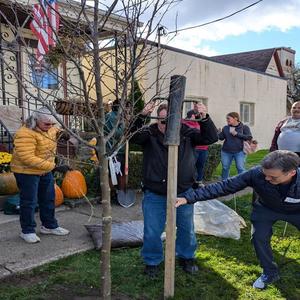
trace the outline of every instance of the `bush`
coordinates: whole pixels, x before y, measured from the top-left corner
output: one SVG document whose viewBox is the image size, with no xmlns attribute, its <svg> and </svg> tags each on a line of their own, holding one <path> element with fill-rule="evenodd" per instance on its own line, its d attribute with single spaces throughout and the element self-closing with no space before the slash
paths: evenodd
<svg viewBox="0 0 300 300">
<path fill-rule="evenodd" d="M 204 180 L 207 181 L 211 180 L 214 172 L 218 166 L 221 160 L 221 151 L 222 145 L 220 144 L 214 144 L 210 145 L 208 150 L 209 152 L 207 160 L 205 165 L 204 174 Z"/>
<path fill-rule="evenodd" d="M 129 170 L 128 179 L 128 187 L 134 189 L 141 189 L 142 173 L 143 154 L 142 152 L 134 151 L 130 151 L 129 156 L 129 163 L 128 172 Z"/>
<path fill-rule="evenodd" d="M 129 168 L 128 183 L 128 187 L 134 189 L 140 189 L 141 187 L 142 175 L 142 171 L 143 153 L 139 151 L 130 151 L 129 158 Z M 221 158 L 221 150 L 222 144 L 214 144 L 209 146 L 209 152 L 207 161 L 205 167 L 204 173 L 204 177 L 205 181 L 211 180 L 213 174 L 220 162 Z"/>
</svg>

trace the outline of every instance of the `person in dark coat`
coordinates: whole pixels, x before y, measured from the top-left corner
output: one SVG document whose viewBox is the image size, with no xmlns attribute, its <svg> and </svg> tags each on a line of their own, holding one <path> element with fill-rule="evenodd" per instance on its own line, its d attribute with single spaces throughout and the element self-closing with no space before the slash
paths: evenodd
<svg viewBox="0 0 300 300">
<path fill-rule="evenodd" d="M 253 138 L 249 127 L 241 122 L 238 112 L 231 112 L 226 115 L 227 124 L 222 130 L 219 134 L 219 139 L 224 141 L 221 152 L 222 174 L 222 178 L 223 180 L 228 178 L 231 164 L 234 158 L 238 174 L 240 174 L 245 171 L 245 161 L 246 155 L 243 151 L 243 141 L 249 141 Z"/>
<path fill-rule="evenodd" d="M 263 270 L 262 274 L 253 284 L 253 288 L 264 289 L 267 285 L 279 280 L 279 274 L 278 267 L 274 260 L 270 242 L 272 235 L 272 228 L 275 223 L 280 220 L 285 221 L 295 226 L 300 231 L 300 169 L 299 167 L 300 159 L 296 153 L 285 150 L 277 150 L 268 154 L 261 162 L 261 166 L 255 167 L 239 175 L 232 178 L 208 185 L 202 188 L 185 192 L 182 197 L 178 198 L 175 206 L 179 208 L 184 204 L 193 204 L 197 201 L 203 201 L 234 193 L 248 187 L 252 187 L 258 196 L 253 203 L 253 209 L 251 214 L 252 230 L 252 240 L 257 257 Z"/>
<path fill-rule="evenodd" d="M 141 254 L 145 264 L 145 273 L 151 277 L 155 277 L 158 273 L 159 265 L 163 260 L 163 247 L 161 239 L 161 235 L 165 229 L 167 200 L 168 154 L 168 147 L 164 143 L 164 138 L 166 127 L 167 110 L 168 108 L 166 104 L 162 104 L 157 109 L 158 122 L 142 128 L 144 122 L 143 118 L 138 119 L 135 123 L 134 129 L 135 133 L 130 142 L 141 145 L 143 149 L 143 183 L 144 197 L 142 206 L 144 218 L 144 230 L 143 245 Z M 197 129 L 182 124 L 180 132 L 180 144 L 178 150 L 178 177 L 177 194 L 179 195 L 191 189 L 195 181 L 196 174 L 194 149 L 196 145 L 208 145 L 218 141 L 217 130 L 213 122 L 206 112 L 206 107 L 203 107 L 201 112 L 203 116 L 201 123 L 201 132 Z M 177 226 L 176 253 L 180 264 L 186 272 L 193 273 L 197 272 L 198 268 L 195 262 L 194 257 L 197 245 L 194 229 L 193 214 L 193 206 L 186 206 L 177 210 Z M 147 105 L 141 113 L 145 116 L 149 115 L 153 110 L 153 105 Z"/>
</svg>

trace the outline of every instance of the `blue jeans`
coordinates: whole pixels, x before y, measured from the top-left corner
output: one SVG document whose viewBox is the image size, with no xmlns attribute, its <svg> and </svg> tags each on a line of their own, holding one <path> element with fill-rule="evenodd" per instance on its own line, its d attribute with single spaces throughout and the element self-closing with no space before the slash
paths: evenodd
<svg viewBox="0 0 300 300">
<path fill-rule="evenodd" d="M 275 222 L 279 220 L 285 221 L 290 223 L 297 227 L 300 231 L 300 214 L 286 214 L 278 213 L 258 203 L 254 203 L 253 210 L 251 215 L 252 229 L 252 242 L 254 246 L 257 257 L 260 262 L 260 264 L 263 269 L 263 273 L 267 275 L 274 276 L 278 274 L 278 269 L 277 265 L 274 260 L 271 245 L 271 239 L 273 232 L 272 227 Z"/>
<path fill-rule="evenodd" d="M 35 231 L 36 224 L 34 216 L 35 208 L 38 202 L 40 213 L 40 219 L 43 226 L 50 229 L 58 228 L 57 220 L 55 218 L 55 198 L 54 181 L 53 176 L 51 172 L 50 172 L 42 176 L 25 174 L 14 173 L 20 193 L 20 222 L 23 233 L 34 233 Z"/>
<path fill-rule="evenodd" d="M 243 172 L 246 170 L 244 164 L 245 166 L 245 160 L 246 156 L 244 152 L 242 151 L 235 153 L 231 153 L 223 151 L 221 151 L 222 174 L 222 180 L 226 179 L 229 177 L 230 167 L 233 160 L 234 158 L 238 174 L 244 173 Z"/>
<path fill-rule="evenodd" d="M 202 181 L 204 176 L 204 169 L 205 165 L 208 155 L 208 150 L 196 149 L 195 148 L 196 158 L 196 163 L 197 173 L 197 177 L 196 181 Z"/>
<path fill-rule="evenodd" d="M 161 239 L 161 235 L 165 229 L 166 217 L 166 196 L 155 194 L 146 189 L 142 205 L 144 220 L 144 231 L 143 246 L 141 252 L 142 257 L 146 265 L 159 265 L 163 260 L 163 245 Z M 187 259 L 193 258 L 197 247 L 197 243 L 194 228 L 193 214 L 194 210 L 193 205 L 184 205 L 177 208 L 176 221 L 177 228 L 176 247 L 176 256 Z"/>
</svg>

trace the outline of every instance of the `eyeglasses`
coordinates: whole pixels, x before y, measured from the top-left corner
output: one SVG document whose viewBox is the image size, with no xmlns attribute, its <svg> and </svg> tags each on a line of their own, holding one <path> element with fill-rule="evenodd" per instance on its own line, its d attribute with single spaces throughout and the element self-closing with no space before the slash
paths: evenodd
<svg viewBox="0 0 300 300">
<path fill-rule="evenodd" d="M 53 126 L 57 123 L 43 123 L 43 125 L 48 126 Z"/>
</svg>

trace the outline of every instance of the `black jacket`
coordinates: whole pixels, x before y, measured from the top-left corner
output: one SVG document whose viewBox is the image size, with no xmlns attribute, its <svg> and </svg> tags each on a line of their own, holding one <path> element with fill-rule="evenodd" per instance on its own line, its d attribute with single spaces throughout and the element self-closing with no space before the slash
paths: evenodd
<svg viewBox="0 0 300 300">
<path fill-rule="evenodd" d="M 164 136 L 159 130 L 157 124 L 153 124 L 143 128 L 135 133 L 131 139 L 130 142 L 141 145 L 143 148 L 143 188 L 158 194 L 165 195 L 167 194 L 167 180 L 168 158 L 168 146 L 164 145 Z M 201 122 L 201 133 L 198 129 L 190 128 L 183 124 L 181 125 L 180 136 L 180 145 L 178 149 L 178 179 L 177 192 L 181 193 L 192 187 L 195 180 L 195 162 L 194 147 L 197 145 L 208 145 L 218 141 L 217 130 L 209 116 Z M 142 126 L 142 122 L 137 121 L 135 125 L 135 130 Z"/>
<path fill-rule="evenodd" d="M 288 214 L 300 214 L 300 168 L 298 168 L 296 178 L 292 182 L 287 193 L 287 197 L 294 198 L 288 202 L 284 200 L 287 198 L 280 193 L 280 185 L 273 185 L 266 180 L 261 167 L 255 167 L 239 175 L 217 183 L 210 184 L 202 188 L 185 193 L 184 196 L 190 204 L 199 201 L 203 201 L 234 193 L 243 189 L 249 186 L 253 188 L 258 195 L 258 202 L 264 206 L 279 213 Z"/>
<path fill-rule="evenodd" d="M 237 126 L 231 126 L 227 125 L 223 127 L 222 131 L 219 134 L 219 139 L 221 140 L 225 140 L 222 147 L 222 150 L 229 153 L 237 153 L 243 150 L 243 141 L 252 139 L 252 135 L 250 129 L 247 125 L 245 125 L 240 122 Z M 236 128 L 235 129 L 238 135 L 234 136 L 230 133 L 230 127 Z"/>
</svg>

